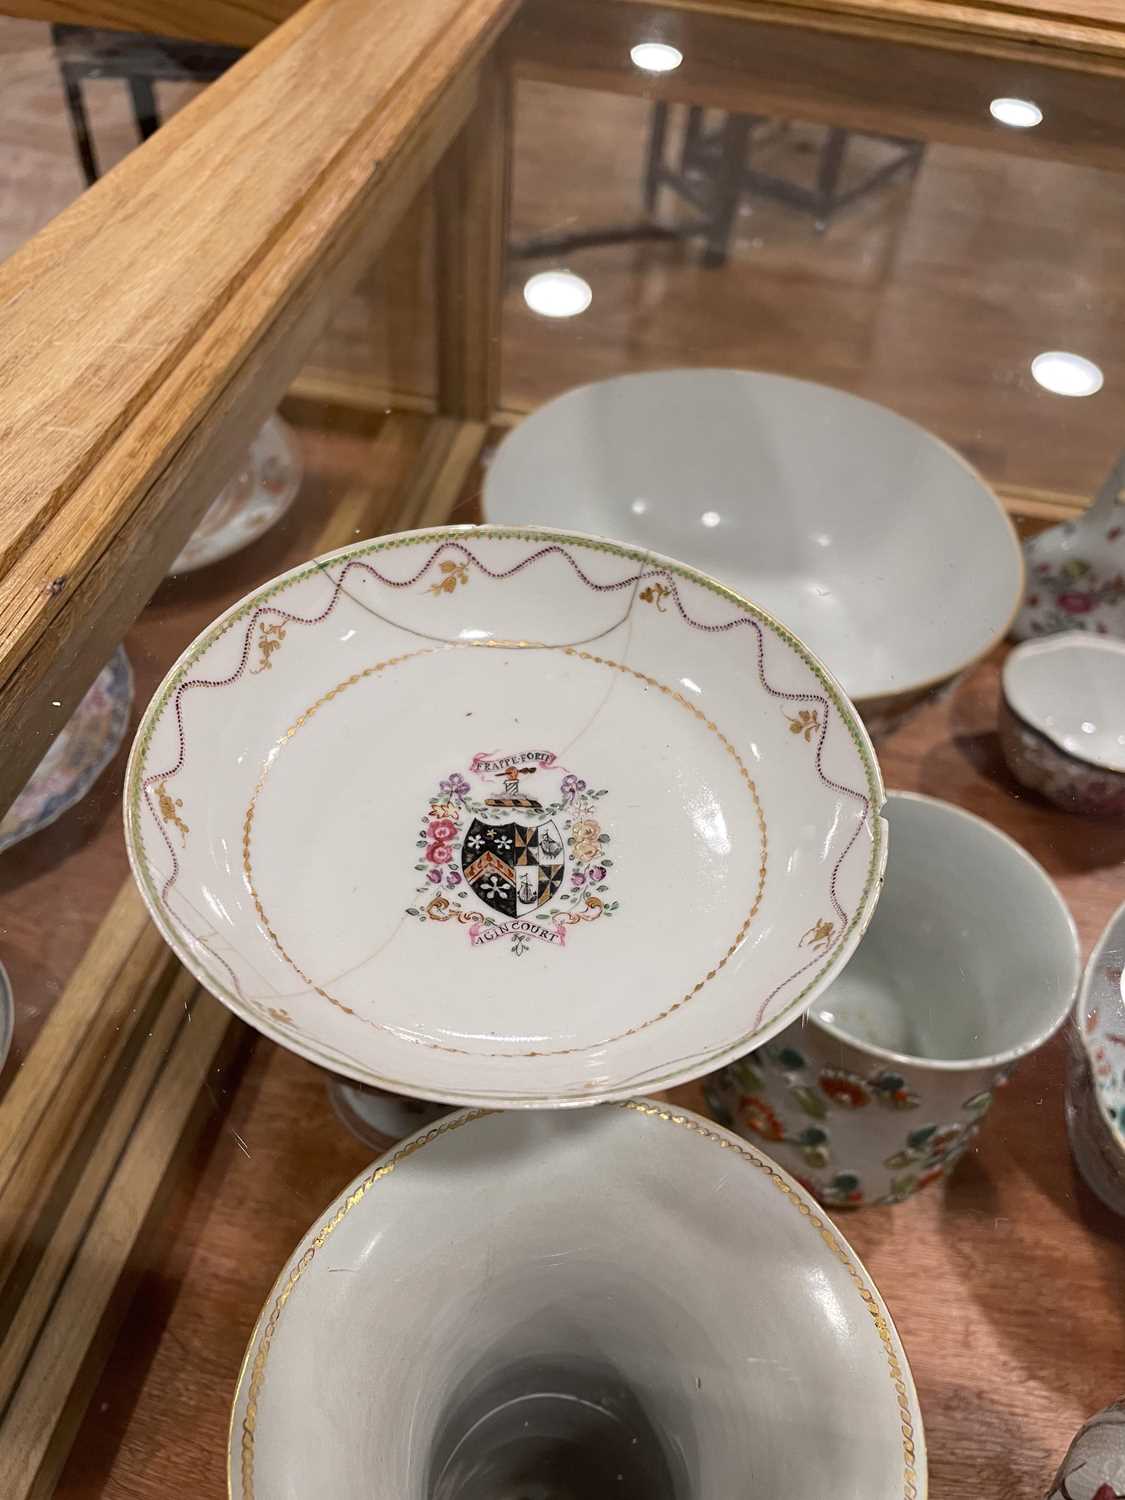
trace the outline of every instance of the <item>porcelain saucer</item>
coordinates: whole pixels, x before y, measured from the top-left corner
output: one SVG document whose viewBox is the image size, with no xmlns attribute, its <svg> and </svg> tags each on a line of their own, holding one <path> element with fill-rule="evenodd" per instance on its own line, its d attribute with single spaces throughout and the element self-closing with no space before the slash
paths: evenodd
<svg viewBox="0 0 1125 1500">
<path fill-rule="evenodd" d="M 139 727 L 128 773 L 125 822 L 132 867 L 160 930 L 204 985 L 272 1038 L 356 1082 L 430 1099 L 529 1107 L 588 1103 L 697 1076 L 767 1037 L 806 1007 L 854 947 L 874 908 L 885 854 L 880 773 L 864 729 L 832 677 L 780 623 L 703 575 L 669 560 L 600 540 L 540 530 L 463 527 L 377 538 L 297 568 L 235 605 L 192 645 L 160 686 Z"/>
<path fill-rule="evenodd" d="M 44 829 L 85 796 L 120 747 L 127 728 L 133 696 L 132 671 L 123 647 L 118 648 L 51 745 L 21 793 L 0 823 L 0 852 Z"/>
<path fill-rule="evenodd" d="M 190 572 L 224 559 L 258 539 L 286 513 L 298 493 L 302 476 L 302 465 L 296 441 L 286 424 L 276 415 L 269 418 L 258 433 L 238 474 L 227 484 L 205 514 L 169 570 L 172 575 Z"/>
<path fill-rule="evenodd" d="M 231 1500 L 333 1497 L 337 1500 L 434 1500 L 462 1495 L 733 1499 L 746 1493 L 861 1496 L 866 1500 L 925 1500 L 927 1457 L 914 1383 L 890 1314 L 853 1250 L 809 1196 L 764 1155 L 700 1117 L 642 1099 L 579 1113 L 459 1111 L 400 1145 L 347 1187 L 301 1240 L 269 1295 L 247 1349 L 231 1415 L 229 1481 Z M 586 1469 L 585 1483 L 558 1481 L 563 1466 Z M 616 1460 L 602 1476 L 590 1475 L 607 1448 Z"/>
</svg>

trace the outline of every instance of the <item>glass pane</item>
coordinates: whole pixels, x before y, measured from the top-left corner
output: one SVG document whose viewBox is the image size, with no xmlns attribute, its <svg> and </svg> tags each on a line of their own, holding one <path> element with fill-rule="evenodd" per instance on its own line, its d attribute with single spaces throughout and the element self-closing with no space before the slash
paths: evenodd
<svg viewBox="0 0 1125 1500">
<path fill-rule="evenodd" d="M 828 1286 L 767 1258 L 749 1226 L 742 1260 L 701 1222 L 679 1223 L 653 1301 L 653 1327 L 709 1284 L 720 1250 L 739 1273 L 710 1310 L 715 1362 L 695 1374 L 688 1427 L 730 1410 L 791 1486 L 922 1497 L 924 1420 L 932 1495 L 1043 1494 L 1079 1425 L 1120 1393 L 1116 1310 L 1125 1262 L 1118 1008 L 1123 930 L 1099 949 L 1075 1012 L 1078 976 L 1125 896 L 1117 639 L 1125 633 L 1120 400 L 1125 313 L 1116 283 L 1125 243 L 1125 111 L 1117 78 L 961 42 L 943 49 L 674 8 L 527 4 L 497 53 L 512 82 L 511 177 L 500 332 L 494 352 L 487 326 L 488 226 L 467 212 L 448 234 L 449 178 L 429 181 L 331 318 L 301 371 L 83 705 L 57 703 L 67 756 L 39 786 L 0 861 L 0 954 L 14 990 L 14 1038 L 0 1099 L 42 1058 L 52 1016 L 130 989 L 107 958 L 130 876 L 120 823 L 127 751 L 146 704 L 182 651 L 226 609 L 293 566 L 350 541 L 452 520 L 539 524 L 611 539 L 641 561 L 629 608 L 681 628 L 683 575 L 661 557 L 699 568 L 769 612 L 825 665 L 866 722 L 888 790 L 889 864 L 875 919 L 848 965 L 791 1024 L 731 1066 L 653 1095 L 732 1130 L 753 1164 L 775 1162 L 798 1182 L 785 1191 L 835 1248 L 831 1266 L 886 1299 L 918 1390 L 907 1391 L 889 1324 L 873 1321 L 881 1393 L 852 1411 L 850 1324 L 830 1327 Z M 88 1302 L 111 1289 L 97 1262 L 129 1149 L 165 1150 L 103 1338 L 77 1331 L 50 1369 L 76 1377 L 65 1417 L 20 1440 L 65 1498 L 224 1492 L 249 1500 L 245 1354 L 262 1348 L 258 1317 L 300 1240 L 377 1154 L 451 1108 L 355 1085 L 285 1046 L 285 1011 L 259 1034 L 163 970 L 156 944 L 122 1022 L 129 1044 L 90 1100 L 65 1094 L 89 1058 L 59 1068 L 60 1113 L 106 1144 L 81 1156 L 64 1140 L 31 1226 L 0 1245 L 0 1406 L 23 1412 L 55 1348 L 35 1332 L 89 1274 Z M 48 27 L 3 20 L 1 253 L 10 254 L 81 191 L 83 177 Z M 136 144 L 139 76 L 163 121 L 207 80 L 166 75 L 174 48 L 156 39 L 111 35 L 82 85 L 98 167 L 106 171 Z M 830 788 L 831 727 L 867 745 L 842 696 L 768 687 L 765 664 L 748 657 L 744 677 L 767 739 Z M 468 1276 L 458 1256 L 473 1226 L 453 1212 L 412 1247 L 412 1267 L 434 1268 L 403 1378 L 447 1380 L 438 1307 Z M 575 890 L 663 876 L 677 912 L 650 940 L 673 964 L 707 907 L 671 855 L 607 875 L 597 822 L 582 860 L 567 846 Z M 684 1459 L 679 1479 L 638 1478 L 644 1500 L 722 1500 L 672 1420 L 655 1442 Z M 829 956 L 860 918 L 839 902 L 835 865 L 825 901 L 794 936 L 803 965 Z M 216 813 L 160 787 L 159 812 L 172 849 Z M 541 1471 L 488 1500 L 604 1499 L 590 1480 L 552 1491 Z M 467 412 L 465 367 L 501 356 L 495 410 Z M 630 1404 L 638 1391 L 613 1306 L 591 1299 Z M 628 983 L 610 964 L 573 1002 L 612 1016 Z M 189 1029 L 211 1026 L 203 1090 L 177 1082 Z M 876 1476 L 849 1466 L 874 1452 L 881 1400 L 893 1403 L 889 1465 Z M 767 1364 L 763 1399 L 748 1405 L 716 1372 Z M 646 1284 L 638 1247 L 622 1245 L 622 1298 Z M 784 884 L 800 859 L 771 836 L 768 877 Z M 1102 1500 L 1090 1461 L 1068 1481 L 1067 1500 Z M 486 1500 L 471 1488 L 450 1496 L 423 1474 L 410 1500 Z M 682 757 L 684 798 L 710 785 L 708 763 Z M 386 831 L 375 817 L 360 831 L 365 857 L 383 861 Z M 265 674 L 283 634 L 250 643 L 251 670 Z M 381 1407 L 339 1442 L 379 1445 Z M 466 580 L 454 565 L 425 590 L 447 603 Z M 747 1306 L 761 1311 L 759 1331 L 722 1353 Z M 520 956 L 533 1018 L 545 969 Z M 318 1447 L 301 1424 L 287 1485 Z M 660 1204 L 682 1207 L 672 1148 Z M 346 1283 L 378 1257 L 372 1243 L 333 1279 Z M 430 1458 L 440 1449 L 428 1412 L 414 1436 Z M 378 777 L 381 724 L 362 737 Z M 704 723 L 722 736 L 735 694 Z M 419 848 L 446 902 L 442 860 Z M 513 776 L 502 794 L 543 810 Z M 1015 637 L 1049 643 L 1016 657 Z M 536 1186 L 518 1217 L 542 1212 Z M 734 1198 L 735 1166 L 714 1193 Z M 69 28 L 75 56 L 93 40 Z M 247 824 L 221 832 L 236 850 Z"/>
</svg>

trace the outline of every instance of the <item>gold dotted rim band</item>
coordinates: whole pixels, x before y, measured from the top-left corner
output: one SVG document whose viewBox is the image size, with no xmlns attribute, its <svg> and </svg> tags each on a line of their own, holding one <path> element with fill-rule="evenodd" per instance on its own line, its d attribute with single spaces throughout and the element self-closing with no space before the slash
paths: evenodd
<svg viewBox="0 0 1125 1500">
<path fill-rule="evenodd" d="M 903 1461 L 903 1500 L 925 1500 L 927 1485 L 924 1465 L 920 1468 L 916 1456 L 922 1436 L 921 1418 L 912 1406 L 910 1385 L 897 1349 L 892 1324 L 878 1294 L 847 1245 L 809 1197 L 785 1178 L 775 1164 L 735 1137 L 716 1130 L 702 1118 L 646 1100 L 630 1100 L 601 1107 L 620 1108 L 685 1129 L 731 1153 L 762 1172 L 810 1226 L 845 1269 L 872 1322 L 883 1352 L 896 1402 Z M 247 1347 L 232 1406 L 228 1452 L 228 1498 L 235 1500 L 232 1465 L 239 1398 L 249 1373 L 249 1383 L 239 1445 L 241 1488 L 240 1500 L 256 1500 L 254 1485 L 254 1447 L 259 1404 L 274 1336 L 291 1297 L 317 1255 L 347 1216 L 364 1200 L 370 1190 L 424 1148 L 448 1134 L 496 1113 L 478 1108 L 445 1120 L 382 1159 L 317 1230 L 315 1237 L 290 1270 L 280 1290 L 263 1307 Z"/>
</svg>

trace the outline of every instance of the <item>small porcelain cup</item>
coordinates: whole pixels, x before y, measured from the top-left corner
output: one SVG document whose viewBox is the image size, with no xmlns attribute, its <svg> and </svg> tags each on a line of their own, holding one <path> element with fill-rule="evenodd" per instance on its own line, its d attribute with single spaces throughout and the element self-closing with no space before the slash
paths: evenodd
<svg viewBox="0 0 1125 1500">
<path fill-rule="evenodd" d="M 1047 1500 L 1113 1500 L 1125 1490 L 1125 1399 L 1104 1408 L 1083 1425 L 1074 1439 L 1053 1481 Z"/>
<path fill-rule="evenodd" d="M 1125 642 L 1097 635 L 1072 632 L 1026 642 L 1012 650 L 1003 667 L 998 730 L 1004 757 L 1013 775 L 1023 784 L 1045 796 L 1063 810 L 1093 816 L 1125 816 Z"/>
<path fill-rule="evenodd" d="M 849 963 L 806 1018 L 790 1026 L 768 1045 L 709 1078 L 707 1100 L 718 1117 L 764 1148 L 824 1203 L 834 1207 L 896 1203 L 950 1170 L 976 1134 L 997 1086 L 1005 1082 L 1014 1064 L 1045 1041 L 1066 1018 L 1079 979 L 1079 948 L 1074 922 L 1048 874 L 1021 847 L 986 821 L 934 798 L 891 792 L 884 809 L 889 825 L 889 852 L 884 891 L 870 926 Z"/>
</svg>

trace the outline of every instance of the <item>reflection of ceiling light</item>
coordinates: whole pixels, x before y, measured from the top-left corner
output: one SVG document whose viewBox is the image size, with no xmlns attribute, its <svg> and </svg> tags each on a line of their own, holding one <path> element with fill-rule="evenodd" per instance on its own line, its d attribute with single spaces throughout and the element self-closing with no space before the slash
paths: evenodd
<svg viewBox="0 0 1125 1500">
<path fill-rule="evenodd" d="M 702 525 L 709 528 L 717 527 L 720 523 L 720 516 L 718 512 L 711 510 L 701 513 L 700 520 Z"/>
<path fill-rule="evenodd" d="M 556 270 L 537 273 L 526 282 L 523 291 L 525 301 L 529 308 L 545 317 L 558 318 L 572 317 L 585 311 L 591 303 L 592 291 L 588 283 L 580 277 L 568 271 Z"/>
<path fill-rule="evenodd" d="M 1016 98 L 993 98 L 989 107 L 991 116 L 1002 124 L 1017 128 L 1032 128 L 1041 123 L 1043 116 L 1041 109 L 1032 101 Z"/>
<path fill-rule="evenodd" d="M 631 503 L 631 509 L 634 514 L 638 515 L 642 515 L 646 513 L 648 509 L 648 501 L 642 498 L 636 498 Z"/>
<path fill-rule="evenodd" d="M 1104 382 L 1103 372 L 1094 362 L 1080 355 L 1062 351 L 1049 351 L 1038 354 L 1031 362 L 1031 371 L 1034 378 L 1039 384 L 1052 393 L 1070 397 L 1082 397 L 1094 394 L 1101 389 Z"/>
<path fill-rule="evenodd" d="M 630 52 L 631 59 L 636 66 L 645 71 L 656 73 L 670 72 L 680 66 L 683 61 L 683 54 L 675 47 L 665 43 L 655 42 L 646 42 L 634 46 Z"/>
</svg>

